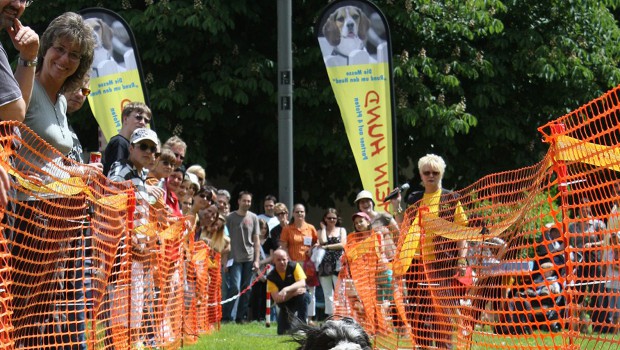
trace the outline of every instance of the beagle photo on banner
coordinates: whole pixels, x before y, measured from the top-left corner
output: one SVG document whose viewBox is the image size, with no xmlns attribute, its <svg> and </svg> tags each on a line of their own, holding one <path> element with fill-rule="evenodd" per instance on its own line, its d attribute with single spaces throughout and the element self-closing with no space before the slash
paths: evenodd
<svg viewBox="0 0 620 350">
<path fill-rule="evenodd" d="M 386 45 L 380 45 L 386 42 L 385 35 L 386 29 L 378 14 L 371 9 L 363 9 L 358 6 L 346 4 L 338 7 L 325 18 L 323 23 L 319 28 L 322 35 L 319 35 L 319 41 L 325 61 L 328 66 L 339 66 L 383 62 L 385 58 L 381 51 Z"/>
</svg>

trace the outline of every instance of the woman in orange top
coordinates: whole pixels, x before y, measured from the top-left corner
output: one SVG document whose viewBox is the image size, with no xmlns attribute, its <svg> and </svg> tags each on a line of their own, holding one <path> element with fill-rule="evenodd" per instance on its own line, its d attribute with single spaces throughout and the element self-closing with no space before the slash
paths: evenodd
<svg viewBox="0 0 620 350">
<path fill-rule="evenodd" d="M 291 261 L 298 262 L 302 267 L 306 256 L 306 252 L 310 250 L 313 246 L 318 245 L 318 235 L 314 226 L 305 221 L 306 214 L 304 205 L 300 204 L 295 204 L 293 212 L 293 217 L 290 224 L 283 229 L 280 239 L 281 247 L 286 250 L 289 254 Z M 311 320 L 315 315 L 315 287 L 308 286 L 307 288 L 310 295 L 310 303 L 308 307 L 307 317 Z"/>
</svg>

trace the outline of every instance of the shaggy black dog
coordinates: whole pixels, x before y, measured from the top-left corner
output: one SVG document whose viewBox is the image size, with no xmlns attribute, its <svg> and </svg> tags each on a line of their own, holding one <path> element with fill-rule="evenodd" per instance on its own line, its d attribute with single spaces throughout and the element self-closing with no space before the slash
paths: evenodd
<svg viewBox="0 0 620 350">
<path fill-rule="evenodd" d="M 304 324 L 300 322 L 295 322 L 291 333 L 294 342 L 301 344 L 298 350 L 370 350 L 372 349 L 369 337 L 362 327 L 357 322 L 351 318 L 346 317 L 341 319 L 331 318 L 320 326 L 312 326 Z"/>
</svg>

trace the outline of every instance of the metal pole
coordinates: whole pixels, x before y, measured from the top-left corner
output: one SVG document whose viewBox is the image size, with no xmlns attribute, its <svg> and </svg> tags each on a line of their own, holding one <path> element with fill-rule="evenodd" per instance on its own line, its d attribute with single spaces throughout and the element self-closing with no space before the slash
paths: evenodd
<svg viewBox="0 0 620 350">
<path fill-rule="evenodd" d="M 278 97 L 278 155 L 279 177 L 279 198 L 292 212 L 292 207 L 294 202 L 293 193 L 293 115 L 292 95 L 293 91 L 292 84 L 293 80 L 292 71 L 292 27 L 291 23 L 292 15 L 292 4 L 291 0 L 278 0 L 277 8 L 278 26 Z"/>
</svg>

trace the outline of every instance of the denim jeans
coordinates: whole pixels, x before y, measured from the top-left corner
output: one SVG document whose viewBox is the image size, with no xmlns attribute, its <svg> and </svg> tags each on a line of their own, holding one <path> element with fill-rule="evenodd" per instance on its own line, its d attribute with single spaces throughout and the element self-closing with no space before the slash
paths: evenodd
<svg viewBox="0 0 620 350">
<path fill-rule="evenodd" d="M 245 290 L 251 284 L 253 277 L 252 267 L 254 262 L 250 261 L 248 262 L 234 262 L 228 270 L 228 275 L 230 283 L 226 299 L 230 298 L 236 295 L 241 291 Z M 243 320 L 246 316 L 248 311 L 250 292 L 247 291 L 239 297 L 239 302 L 235 319 L 238 320 Z M 222 310 L 222 317 L 225 321 L 233 319 L 232 310 L 234 305 L 234 301 L 226 303 Z"/>
</svg>

